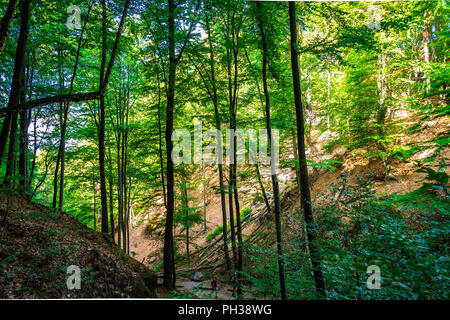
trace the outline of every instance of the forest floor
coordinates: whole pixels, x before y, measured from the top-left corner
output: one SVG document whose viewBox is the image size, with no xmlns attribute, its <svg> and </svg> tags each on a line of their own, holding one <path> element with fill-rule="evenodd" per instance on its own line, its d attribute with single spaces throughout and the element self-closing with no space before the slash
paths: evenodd
<svg viewBox="0 0 450 320">
<path fill-rule="evenodd" d="M 122 252 L 119 248 L 112 244 L 111 239 L 89 228 L 74 218 L 64 213 L 60 213 L 51 208 L 36 204 L 24 197 L 2 192 L 0 196 L 0 298 L 72 298 L 127 297 L 155 297 L 156 277 L 155 273 Z M 66 283 L 71 274 L 67 274 L 67 267 L 74 265 L 80 268 L 80 289 L 69 290 Z"/>
</svg>

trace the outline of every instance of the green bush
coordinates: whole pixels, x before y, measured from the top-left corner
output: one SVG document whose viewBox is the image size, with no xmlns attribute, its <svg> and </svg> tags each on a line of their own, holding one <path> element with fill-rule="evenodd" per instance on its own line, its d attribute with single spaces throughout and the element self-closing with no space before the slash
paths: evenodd
<svg viewBox="0 0 450 320">
<path fill-rule="evenodd" d="M 240 214 L 242 218 L 244 218 L 251 214 L 251 209 L 249 207 L 245 206 L 241 209 L 241 210 Z"/>
<path fill-rule="evenodd" d="M 331 188 L 331 195 L 314 208 L 317 228 L 317 244 L 321 251 L 322 265 L 328 299 L 448 299 L 450 290 L 450 264 L 448 235 L 450 231 L 450 202 L 440 188 L 421 188 L 420 191 L 405 195 L 381 196 L 374 192 L 370 180 L 361 180 L 353 185 L 348 185 L 344 178 L 340 185 Z M 306 236 L 303 232 L 303 220 L 299 219 L 293 222 L 299 226 L 297 237 L 285 241 L 285 268 L 288 299 L 316 299 L 307 250 Z M 245 274 L 255 290 L 255 295 L 279 297 L 276 250 L 272 248 L 266 249 L 259 245 L 246 248 L 252 266 Z M 372 265 L 378 266 L 381 271 L 381 288 L 377 290 L 369 290 L 366 285 L 369 275 L 366 268 Z M 335 200 L 334 194 L 343 187 L 341 199 Z"/>
<path fill-rule="evenodd" d="M 209 242 L 211 241 L 217 236 L 223 232 L 223 225 L 218 225 L 213 232 L 209 233 L 206 238 L 206 241 Z M 244 218 L 250 214 L 251 214 L 251 209 L 248 207 L 246 206 L 241 209 L 240 214 L 241 218 Z M 231 227 L 230 226 L 230 221 L 228 221 L 227 223 L 227 227 L 228 231 Z M 236 217 L 234 217 L 235 227 L 236 225 Z"/>
<path fill-rule="evenodd" d="M 218 225 L 213 232 L 209 233 L 206 238 L 206 241 L 209 242 L 211 241 L 223 231 L 223 227 L 222 225 Z"/>
</svg>

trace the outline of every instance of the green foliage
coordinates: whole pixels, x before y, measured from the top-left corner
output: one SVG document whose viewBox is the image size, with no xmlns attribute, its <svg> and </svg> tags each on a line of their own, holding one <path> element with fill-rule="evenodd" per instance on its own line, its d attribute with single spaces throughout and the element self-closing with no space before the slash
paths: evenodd
<svg viewBox="0 0 450 320">
<path fill-rule="evenodd" d="M 218 225 L 214 230 L 214 231 L 208 234 L 206 238 L 206 241 L 209 242 L 211 241 L 217 236 L 223 232 L 223 225 Z"/>
<path fill-rule="evenodd" d="M 334 186 L 332 194 L 342 189 L 342 198 L 336 201 L 333 197 L 329 198 L 316 208 L 317 218 L 316 225 L 319 236 L 317 243 L 321 250 L 328 299 L 448 299 L 450 272 L 449 246 L 447 236 L 450 229 L 449 217 L 450 205 L 447 197 L 439 197 L 429 189 L 401 196 L 378 196 L 373 191 L 370 180 L 360 180 L 356 185 L 350 185 L 343 180 L 341 184 Z M 289 298 L 294 299 L 308 299 L 315 298 L 310 268 L 306 248 L 305 236 L 302 230 L 293 241 L 287 243 L 285 258 Z M 279 290 L 276 271 L 276 252 L 272 249 L 262 249 L 256 245 L 247 249 L 253 267 L 247 271 L 246 276 L 254 288 L 257 296 L 277 296 Z M 377 265 L 381 270 L 381 290 L 370 290 L 365 286 L 368 278 L 367 269 L 369 265 Z M 302 222 L 298 221 L 299 230 L 303 229 Z"/>
<path fill-rule="evenodd" d="M 240 214 L 241 218 L 245 218 L 251 214 L 251 209 L 249 207 L 245 206 L 241 209 Z"/>
</svg>

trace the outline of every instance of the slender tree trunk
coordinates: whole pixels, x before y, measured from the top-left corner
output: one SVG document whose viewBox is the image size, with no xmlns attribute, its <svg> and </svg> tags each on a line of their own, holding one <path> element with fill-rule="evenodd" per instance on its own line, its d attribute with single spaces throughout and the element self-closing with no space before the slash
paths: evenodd
<svg viewBox="0 0 450 320">
<path fill-rule="evenodd" d="M 65 161 L 65 152 L 66 130 L 68 114 L 69 103 L 67 102 L 62 105 L 64 105 L 64 109 L 63 120 L 61 129 L 60 152 L 59 150 L 60 158 L 60 164 L 61 168 L 60 175 L 59 194 L 59 198 L 58 211 L 62 211 L 63 207 L 64 195 L 64 183 Z"/>
<path fill-rule="evenodd" d="M 184 179 L 184 188 L 182 189 L 183 193 L 184 202 L 186 219 L 185 229 L 186 231 L 186 255 L 188 263 L 189 265 L 190 263 L 190 259 L 189 240 L 189 204 L 187 186 L 187 182 L 185 178 Z M 186 177 L 185 171 L 184 173 L 183 171 L 183 177 Z M 183 170 L 184 171 L 184 167 Z"/>
<path fill-rule="evenodd" d="M 122 180 L 122 169 L 120 153 L 121 141 L 121 126 L 119 120 L 119 113 L 117 116 L 117 142 L 116 140 L 117 151 L 116 156 L 117 154 L 117 162 L 118 178 L 117 182 L 118 194 L 118 226 L 117 230 L 118 234 L 118 244 L 120 248 L 122 245 L 122 237 L 123 219 L 122 221 L 123 216 L 122 195 L 122 189 L 123 185 Z M 120 110 L 120 108 L 118 112 L 122 112 Z"/>
<path fill-rule="evenodd" d="M 237 293 L 238 297 L 242 297 L 242 286 L 243 254 L 243 249 L 242 230 L 240 216 L 240 209 L 238 193 L 237 182 L 236 150 L 236 143 L 237 139 L 235 134 L 234 136 L 233 161 L 234 162 L 233 169 L 233 183 L 234 197 L 236 212 L 237 235 L 238 243 L 238 260 L 237 271 L 238 269 L 237 278 Z M 238 60 L 237 62 L 238 54 L 238 49 L 234 49 L 234 66 L 235 70 L 234 81 L 235 88 L 234 89 L 234 103 L 235 105 L 233 115 L 233 126 L 236 131 L 236 124 L 237 94 Z"/>
<path fill-rule="evenodd" d="M 52 208 L 55 209 L 56 209 L 57 204 L 58 186 L 58 176 L 59 172 L 60 156 L 61 156 L 60 152 L 60 148 L 58 148 L 57 158 L 56 160 L 54 176 L 53 185 L 53 195 Z"/>
<path fill-rule="evenodd" d="M 21 78 L 23 75 L 25 63 L 25 57 L 29 28 L 30 6 L 31 0 L 22 0 L 21 15 L 20 32 L 17 45 L 14 68 L 8 105 L 8 110 L 12 110 L 16 109 L 20 99 L 21 89 Z M 3 157 L 7 142 L 8 135 L 12 122 L 13 115 L 8 111 L 4 121 L 0 137 L 0 159 Z"/>
<path fill-rule="evenodd" d="M 330 130 L 330 117 L 329 113 L 331 110 L 330 104 L 331 92 L 331 74 L 330 70 L 327 70 L 327 107 L 328 111 L 327 118 L 327 130 Z"/>
<path fill-rule="evenodd" d="M 229 149 L 229 174 L 228 193 L 229 213 L 230 217 L 229 217 L 231 233 L 231 241 L 232 247 L 234 268 L 237 268 L 237 256 L 236 241 L 234 221 L 233 194 L 233 173 L 234 157 L 233 159 L 235 145 L 233 121 L 234 105 L 235 105 L 233 97 L 232 69 L 231 62 L 231 50 L 227 48 L 227 69 L 228 83 L 229 105 L 230 118 L 229 123 L 230 134 Z"/>
<path fill-rule="evenodd" d="M 128 252 L 129 216 L 128 189 L 129 187 L 127 183 L 127 177 L 128 155 L 127 153 L 128 149 L 128 121 L 129 99 L 129 90 L 123 94 L 124 104 L 124 120 L 122 146 L 122 171 L 123 193 L 123 198 L 124 214 L 123 235 L 124 233 L 123 242 L 123 247 L 125 252 L 130 253 Z"/>
<path fill-rule="evenodd" d="M 202 169 L 203 173 L 202 180 L 202 184 L 203 202 L 203 211 L 204 229 L 204 230 L 205 235 L 207 231 L 206 212 L 206 181 L 205 168 L 205 164 L 203 158 L 202 160 Z"/>
<path fill-rule="evenodd" d="M 121 153 L 122 148 L 123 144 L 122 140 L 123 138 L 123 120 L 122 97 L 122 92 L 120 87 L 117 93 L 115 93 L 116 99 L 116 150 L 118 177 L 117 182 L 118 198 L 117 196 L 118 206 L 118 226 L 117 230 L 118 234 L 118 245 L 124 250 L 126 249 L 123 245 L 123 238 L 127 235 L 123 232 L 124 228 L 124 219 L 123 196 L 123 163 Z"/>
<path fill-rule="evenodd" d="M 59 102 L 59 111 L 58 118 L 59 116 L 60 134 L 60 143 L 58 148 L 57 159 L 55 167 L 53 186 L 53 195 L 52 208 L 56 209 L 58 204 L 58 179 L 60 170 L 60 166 L 62 153 L 62 132 L 64 124 L 63 125 L 64 119 L 64 102 Z M 59 91 L 63 93 L 64 87 L 64 76 L 62 68 L 61 57 L 61 51 L 58 50 L 58 60 L 60 65 L 59 68 Z"/>
<path fill-rule="evenodd" d="M 13 177 L 16 159 L 16 150 L 15 145 L 16 147 L 17 133 L 17 124 L 18 116 L 15 112 L 12 116 L 12 122 L 10 132 L 10 138 L 6 169 L 4 181 L 4 185 L 6 189 L 12 188 L 11 187 L 13 183 Z"/>
<path fill-rule="evenodd" d="M 114 242 L 115 242 L 115 226 L 113 208 L 114 207 L 113 202 L 113 186 L 114 182 L 113 171 L 112 159 L 110 147 L 108 147 L 108 151 L 109 169 L 109 201 L 110 209 L 109 207 L 110 213 L 110 226 L 111 236 Z"/>
<path fill-rule="evenodd" d="M 220 133 L 221 125 L 220 116 L 218 108 L 218 104 L 217 89 L 215 75 L 215 63 L 214 50 L 211 33 L 209 16 L 208 15 L 208 7 L 205 11 L 206 19 L 206 23 L 208 38 L 210 53 L 210 63 L 211 83 L 213 95 L 212 98 L 214 107 L 215 125 L 217 132 L 218 145 L 219 153 L 218 161 L 219 179 L 219 183 L 221 203 L 222 216 L 223 230 L 223 248 L 225 257 L 225 261 L 227 270 L 231 270 L 231 263 L 229 255 L 228 244 L 226 201 L 225 192 L 223 170 L 223 155 L 222 136 Z"/>
<path fill-rule="evenodd" d="M 165 231 L 164 246 L 164 279 L 163 283 L 166 288 L 170 289 L 174 289 L 176 280 L 175 267 L 175 256 L 174 249 L 173 228 L 174 206 L 174 165 L 171 158 L 173 144 L 171 139 L 173 127 L 173 116 L 175 101 L 175 84 L 177 64 L 181 57 L 185 47 L 188 42 L 191 32 L 194 26 L 200 2 L 197 3 L 191 23 L 183 45 L 179 50 L 177 57 L 175 54 L 175 10 L 177 6 L 173 0 L 168 0 L 168 43 L 169 65 L 168 88 L 166 92 L 167 97 L 166 114 L 166 131 L 165 135 L 167 159 L 167 207 Z"/>
<path fill-rule="evenodd" d="M 167 207 L 166 190 L 165 184 L 164 169 L 163 151 L 162 148 L 162 135 L 161 114 L 161 87 L 159 74 L 159 70 L 157 71 L 158 89 L 158 126 L 159 148 L 159 156 L 161 172 L 161 180 L 163 195 L 163 199 L 165 209 Z"/>
<path fill-rule="evenodd" d="M 258 182 L 261 189 L 262 195 L 266 206 L 267 212 L 271 213 L 271 209 L 269 201 L 262 181 L 261 176 L 258 160 L 259 159 L 256 159 L 255 168 L 256 173 Z M 257 89 L 260 102 L 264 112 L 264 116 L 266 116 L 265 107 L 264 102 L 261 96 L 261 92 L 257 77 L 255 75 L 255 85 Z M 244 50 L 246 58 L 250 67 L 251 61 L 249 56 L 247 50 Z"/>
<path fill-rule="evenodd" d="M 301 190 L 300 187 L 300 173 L 298 157 L 298 150 L 296 138 L 294 130 L 291 130 L 292 141 L 293 145 L 293 149 L 295 165 L 296 179 L 299 196 L 300 197 Z"/>
<path fill-rule="evenodd" d="M 19 185 L 20 191 L 24 193 L 29 190 L 28 172 L 27 165 L 28 159 L 27 155 L 28 149 L 28 126 L 27 111 L 20 113 L 20 144 L 19 167 Z"/>
<path fill-rule="evenodd" d="M 20 149 L 19 158 L 19 190 L 21 193 L 25 193 L 29 191 L 28 172 L 27 168 L 28 156 L 28 128 L 29 124 L 27 111 L 20 111 L 20 125 L 19 144 L 20 142 L 19 151 Z M 25 102 L 25 94 L 26 86 L 25 75 L 25 71 L 22 79 L 22 83 L 21 102 Z"/>
<path fill-rule="evenodd" d="M 108 208 L 106 187 L 105 166 L 105 99 L 103 95 L 100 100 L 100 109 L 99 132 L 99 160 L 100 182 L 101 204 L 101 210 L 102 214 L 101 219 L 101 229 L 102 233 L 108 233 Z M 105 0 L 102 0 L 102 59 L 100 73 L 100 88 L 104 87 L 105 76 L 106 54 L 106 4 Z"/>
<path fill-rule="evenodd" d="M 228 91 L 233 93 L 230 96 L 230 139 L 231 143 L 230 152 L 231 159 L 230 160 L 230 227 L 234 233 L 234 218 L 231 213 L 232 213 L 231 209 L 233 205 L 232 197 L 234 194 L 234 203 L 236 211 L 237 241 L 237 260 L 236 264 L 237 270 L 237 293 L 240 298 L 242 295 L 242 274 L 241 274 L 243 265 L 242 258 L 243 245 L 240 215 L 240 209 L 237 185 L 236 146 L 237 138 L 235 133 L 237 124 L 236 118 L 237 106 L 238 76 L 238 65 L 239 43 L 239 30 L 235 30 L 235 24 L 234 17 L 233 15 L 231 24 L 232 28 L 231 32 L 232 36 L 232 46 L 233 62 L 234 73 L 232 86 Z M 231 56 L 228 61 L 229 84 L 231 84 Z M 233 243 L 235 238 L 233 237 Z"/>
<path fill-rule="evenodd" d="M 2 51 L 6 40 L 9 29 L 17 3 L 17 0 L 10 0 L 7 7 L 6 11 L 1 21 L 0 22 L 0 55 Z"/>
<path fill-rule="evenodd" d="M 167 289 L 171 290 L 175 288 L 174 252 L 173 233 L 174 199 L 174 169 L 171 156 L 173 147 L 173 143 L 171 139 L 173 127 L 173 116 L 174 102 L 175 86 L 176 68 L 175 45 L 175 5 L 174 0 L 168 0 L 168 32 L 169 54 L 169 77 L 167 94 L 166 119 L 166 130 L 165 137 L 166 143 L 167 163 L 166 167 L 167 185 L 167 205 L 166 220 L 164 242 L 164 285 Z"/>
<path fill-rule="evenodd" d="M 0 135 L 0 146 L 1 150 L 0 151 L 3 151 L 0 157 L 0 167 L 3 161 L 3 156 L 4 150 L 6 147 L 7 140 L 8 138 L 11 125 L 11 121 L 12 115 L 10 112 L 8 112 L 5 117 L 3 123 L 2 129 Z"/>
<path fill-rule="evenodd" d="M 316 243 L 316 235 L 313 216 L 308 177 L 307 165 L 305 151 L 303 110 L 301 98 L 300 76 L 299 73 L 298 54 L 296 50 L 297 42 L 297 26 L 295 10 L 295 2 L 289 1 L 289 12 L 291 43 L 291 61 L 294 97 L 296 111 L 297 131 L 297 141 L 299 157 L 300 180 L 301 186 L 301 201 L 306 224 L 307 236 L 308 243 L 311 259 L 315 284 L 317 292 L 320 297 L 325 297 L 325 288 L 321 264 L 321 258 L 319 249 Z"/>
<path fill-rule="evenodd" d="M 94 226 L 94 230 L 96 230 L 96 194 L 95 177 L 95 171 L 93 166 L 93 173 L 92 177 L 93 185 L 93 210 Z"/>
<path fill-rule="evenodd" d="M 264 202 L 266 206 L 267 212 L 270 213 L 271 211 L 270 203 L 267 197 L 267 196 L 264 185 L 263 184 L 259 167 L 258 160 L 255 164 L 255 170 L 257 175 L 257 179 L 260 187 Z"/>
<path fill-rule="evenodd" d="M 127 221 L 127 252 L 129 256 L 130 254 L 130 220 L 132 207 L 131 206 L 131 177 L 129 177 L 128 190 L 128 202 Z"/>
<path fill-rule="evenodd" d="M 34 114 L 33 117 L 33 156 L 32 161 L 29 178 L 30 185 L 33 180 L 36 163 L 37 153 L 38 148 L 37 139 L 37 118 L 38 120 L 37 114 Z"/>
<path fill-rule="evenodd" d="M 259 26 L 261 36 L 262 48 L 262 71 L 263 87 L 265 99 L 266 127 L 267 127 L 269 148 L 271 155 L 271 174 L 274 198 L 276 229 L 276 235 L 278 258 L 278 266 L 281 296 L 281 300 L 286 300 L 286 291 L 284 265 L 282 241 L 281 216 L 280 199 L 278 179 L 277 178 L 275 164 L 275 154 L 274 141 L 272 135 L 271 125 L 270 98 L 267 83 L 267 62 L 268 50 L 264 27 L 264 15 L 261 1 L 257 3 Z"/>
</svg>

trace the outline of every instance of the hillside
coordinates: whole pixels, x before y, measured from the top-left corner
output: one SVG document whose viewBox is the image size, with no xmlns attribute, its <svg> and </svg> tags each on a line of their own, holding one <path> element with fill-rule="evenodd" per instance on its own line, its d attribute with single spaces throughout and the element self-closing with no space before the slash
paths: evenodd
<svg viewBox="0 0 450 320">
<path fill-rule="evenodd" d="M 58 213 L 51 209 L 31 202 L 24 197 L 10 194 L 2 193 L 0 199 L 0 298 L 79 298 L 108 297 L 155 297 L 156 276 L 144 266 L 125 254 L 100 233 L 88 228 L 77 220 L 64 213 Z M 81 268 L 81 289 L 69 290 L 66 285 L 67 269 L 69 265 L 75 265 Z"/>
</svg>

